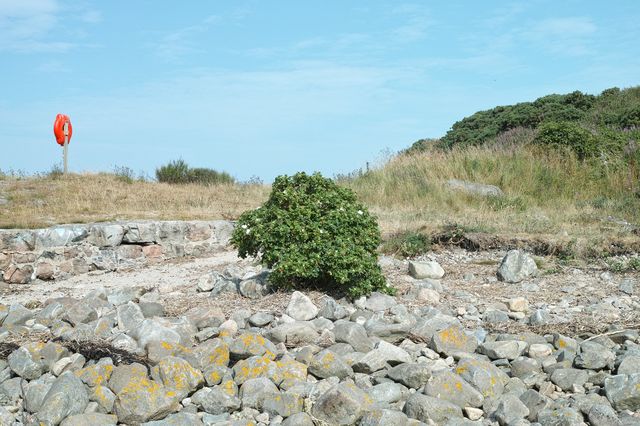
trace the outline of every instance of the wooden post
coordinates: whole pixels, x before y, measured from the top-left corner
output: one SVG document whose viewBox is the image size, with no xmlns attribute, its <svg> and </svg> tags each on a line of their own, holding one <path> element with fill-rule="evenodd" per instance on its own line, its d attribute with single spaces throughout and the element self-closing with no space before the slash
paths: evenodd
<svg viewBox="0 0 640 426">
<path fill-rule="evenodd" d="M 69 123 L 67 120 L 64 124 L 63 128 L 65 140 L 64 141 L 64 175 L 66 176 L 68 172 L 68 153 L 69 131 Z"/>
</svg>

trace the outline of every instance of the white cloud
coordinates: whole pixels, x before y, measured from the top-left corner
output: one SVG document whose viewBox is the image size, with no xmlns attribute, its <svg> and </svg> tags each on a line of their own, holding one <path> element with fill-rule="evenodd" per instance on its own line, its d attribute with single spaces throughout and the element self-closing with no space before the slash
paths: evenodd
<svg viewBox="0 0 640 426">
<path fill-rule="evenodd" d="M 51 50 L 58 51 L 68 49 L 69 43 L 46 40 L 46 36 L 56 26 L 59 6 L 55 0 L 0 0 L 0 50 L 19 51 L 36 51 Z"/>
<path fill-rule="evenodd" d="M 181 28 L 165 35 L 157 42 L 153 44 L 157 55 L 168 61 L 175 61 L 185 55 L 199 52 L 203 50 L 198 46 L 197 37 L 198 35 L 207 31 L 219 21 L 219 17 L 215 15 L 210 15 L 197 24 Z"/>
</svg>

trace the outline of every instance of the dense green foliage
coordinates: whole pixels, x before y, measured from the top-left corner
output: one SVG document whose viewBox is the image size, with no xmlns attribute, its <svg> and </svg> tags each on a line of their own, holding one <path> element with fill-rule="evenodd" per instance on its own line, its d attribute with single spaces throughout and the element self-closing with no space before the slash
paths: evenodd
<svg viewBox="0 0 640 426">
<path fill-rule="evenodd" d="M 437 145 L 442 148 L 462 147 L 474 145 L 479 145 L 499 139 L 500 135 L 513 129 L 533 129 L 538 135 L 533 135 L 530 141 L 556 146 L 570 147 L 582 158 L 599 155 L 616 154 L 621 153 L 630 140 L 638 140 L 640 133 L 640 86 L 622 90 L 615 88 L 608 89 L 596 96 L 577 91 L 564 95 L 554 94 L 542 97 L 532 102 L 525 102 L 507 106 L 499 106 L 489 110 L 478 112 L 455 123 Z M 413 146 L 418 149 L 425 145 L 421 140 Z"/>
<path fill-rule="evenodd" d="M 375 217 L 370 214 L 365 206 L 358 201 L 351 190 L 337 186 L 332 180 L 323 177 L 318 173 L 311 175 L 299 172 L 293 176 L 280 176 L 275 179 L 269 199 L 262 207 L 242 214 L 233 233 L 232 242 L 237 248 L 241 257 L 260 256 L 261 263 L 272 269 L 269 281 L 278 288 L 318 288 L 337 291 L 355 297 L 368 294 L 373 291 L 392 292 L 392 288 L 387 286 L 377 263 L 376 249 L 380 243 L 380 233 Z"/>
<path fill-rule="evenodd" d="M 156 169 L 156 177 L 158 181 L 162 183 L 179 184 L 183 184 L 194 183 L 206 185 L 223 184 L 234 183 L 234 178 L 226 172 L 219 172 L 215 170 L 207 168 L 192 168 L 183 160 L 179 159 L 171 162 Z"/>
</svg>

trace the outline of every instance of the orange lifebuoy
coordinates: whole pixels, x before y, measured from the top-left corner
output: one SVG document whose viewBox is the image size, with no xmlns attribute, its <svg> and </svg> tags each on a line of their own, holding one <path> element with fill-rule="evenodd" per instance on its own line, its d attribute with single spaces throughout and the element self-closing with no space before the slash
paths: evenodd
<svg viewBox="0 0 640 426">
<path fill-rule="evenodd" d="M 56 141 L 59 145 L 64 146 L 65 141 L 64 126 L 65 122 L 68 122 L 68 142 L 70 142 L 72 134 L 72 127 L 70 119 L 67 115 L 63 114 L 57 114 L 54 124 L 54 134 L 56 138 Z"/>
</svg>

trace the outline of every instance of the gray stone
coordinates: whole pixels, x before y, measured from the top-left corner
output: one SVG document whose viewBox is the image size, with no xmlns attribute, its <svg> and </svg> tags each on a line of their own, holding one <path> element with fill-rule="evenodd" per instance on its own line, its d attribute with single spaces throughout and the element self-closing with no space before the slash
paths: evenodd
<svg viewBox="0 0 640 426">
<path fill-rule="evenodd" d="M 635 280 L 630 278 L 626 278 L 621 281 L 621 282 L 618 287 L 619 290 L 624 293 L 628 295 L 633 295 L 633 294 L 635 290 Z"/>
<path fill-rule="evenodd" d="M 98 315 L 95 309 L 89 304 L 84 301 L 80 301 L 69 306 L 65 310 L 62 319 L 70 323 L 71 325 L 76 326 L 79 324 L 86 323 L 97 320 Z"/>
<path fill-rule="evenodd" d="M 364 414 L 364 415 L 360 421 L 359 426 L 404 426 L 408 424 L 408 417 L 402 412 L 393 410 L 376 408 Z"/>
<path fill-rule="evenodd" d="M 566 407 L 564 408 L 542 410 L 538 415 L 538 422 L 543 426 L 583 426 L 584 424 L 582 414 L 571 408 Z"/>
<path fill-rule="evenodd" d="M 151 319 L 145 319 L 136 325 L 130 332 L 131 337 L 135 338 L 141 348 L 145 348 L 149 342 L 156 341 L 176 344 L 181 342 L 181 335 L 176 330 L 169 327 L 162 323 L 159 318 L 153 318 Z"/>
<path fill-rule="evenodd" d="M 3 425 L 12 425 L 14 424 L 15 416 L 11 413 L 4 407 L 0 404 L 0 424 Z"/>
<path fill-rule="evenodd" d="M 605 379 L 604 386 L 607 398 L 611 404 L 617 411 L 626 410 L 636 411 L 640 409 L 640 374 L 632 374 L 630 375 L 618 375 Z"/>
<path fill-rule="evenodd" d="M 108 387 L 116 394 L 120 393 L 134 378 L 147 378 L 147 369 L 143 364 L 133 363 L 129 364 L 120 365 L 114 368 L 108 382 Z"/>
<path fill-rule="evenodd" d="M 346 308 L 338 303 L 332 298 L 325 295 L 324 304 L 320 309 L 318 313 L 318 316 L 326 318 L 332 321 L 334 321 L 345 318 L 349 315 Z"/>
<path fill-rule="evenodd" d="M 487 197 L 499 197 L 504 195 L 502 190 L 497 186 L 473 182 L 471 182 L 455 179 L 451 179 L 447 181 L 446 186 L 452 190 L 461 191 L 474 195 L 482 196 Z"/>
<path fill-rule="evenodd" d="M 60 426 L 96 426 L 98 425 L 103 426 L 116 425 L 118 421 L 117 416 L 111 414 L 95 413 L 85 413 L 83 414 L 78 414 L 67 417 L 61 424 Z"/>
<path fill-rule="evenodd" d="M 501 359 L 514 360 L 523 353 L 527 346 L 525 342 L 510 340 L 504 341 L 486 342 L 480 345 L 478 352 L 483 353 L 493 360 Z"/>
<path fill-rule="evenodd" d="M 307 321 L 315 318 L 318 313 L 318 309 L 308 297 L 299 291 L 295 291 L 292 295 L 289 303 L 286 309 L 286 314 L 298 321 Z"/>
<path fill-rule="evenodd" d="M 337 377 L 340 379 L 353 376 L 354 372 L 352 368 L 346 363 L 342 357 L 327 349 L 326 349 L 314 355 L 308 368 L 308 372 L 319 378 Z"/>
<path fill-rule="evenodd" d="M 7 359 L 9 366 L 14 373 L 25 379 L 30 380 L 40 377 L 44 371 L 45 367 L 39 359 L 33 360 L 33 354 L 24 346 L 23 346 L 10 353 Z"/>
<path fill-rule="evenodd" d="M 312 408 L 311 414 L 315 418 L 332 425 L 354 425 L 371 406 L 372 402 L 368 395 L 363 391 L 350 382 L 344 382 L 332 388 L 320 396 Z"/>
<path fill-rule="evenodd" d="M 262 274 L 242 281 L 238 284 L 238 292 L 243 296 L 252 299 L 258 299 L 263 297 L 267 295 L 270 291 L 270 287 L 268 283 L 266 274 Z"/>
<path fill-rule="evenodd" d="M 370 336 L 375 336 L 388 342 L 394 343 L 400 341 L 408 336 L 408 335 L 414 328 L 416 322 L 402 322 L 398 323 L 394 322 L 388 322 L 382 319 L 372 318 L 367 320 L 364 325 L 365 329 Z"/>
<path fill-rule="evenodd" d="M 483 321 L 487 323 L 492 324 L 508 323 L 510 319 L 508 314 L 506 312 L 498 310 L 487 310 L 483 315 Z"/>
<path fill-rule="evenodd" d="M 133 330 L 137 327 L 144 321 L 145 317 L 137 303 L 130 301 L 125 304 L 117 306 L 117 314 L 118 328 L 123 331 Z"/>
<path fill-rule="evenodd" d="M 436 424 L 442 424 L 454 418 L 461 418 L 463 417 L 461 408 L 450 402 L 436 398 L 416 392 L 409 397 L 404 406 L 403 411 L 408 417 L 419 420 L 426 423 L 433 422 Z"/>
<path fill-rule="evenodd" d="M 344 320 L 339 320 L 334 323 L 333 333 L 335 337 L 335 341 L 339 343 L 342 342 L 350 344 L 357 352 L 368 352 L 373 349 L 373 342 L 369 338 L 364 327 L 356 323 Z"/>
<path fill-rule="evenodd" d="M 616 413 L 610 405 L 606 404 L 596 404 L 591 407 L 588 413 L 588 419 L 591 425 L 596 426 L 621 426 L 622 424 Z"/>
<path fill-rule="evenodd" d="M 443 277 L 445 272 L 442 268 L 437 262 L 433 261 L 409 261 L 409 273 L 413 278 L 418 279 L 439 279 Z"/>
<path fill-rule="evenodd" d="M 551 381 L 562 389 L 566 391 L 572 390 L 574 386 L 583 386 L 587 381 L 589 376 L 587 371 L 571 368 L 561 368 L 554 370 L 550 377 Z"/>
<path fill-rule="evenodd" d="M 395 298 L 389 295 L 377 292 L 373 292 L 370 296 L 367 297 L 365 304 L 365 309 L 375 312 L 382 312 L 387 310 L 396 305 L 397 305 Z"/>
<path fill-rule="evenodd" d="M 283 392 L 284 393 L 277 392 L 266 395 L 263 400 L 261 410 L 273 416 L 277 416 L 288 417 L 303 411 L 303 398 L 299 395 L 293 393 Z"/>
<path fill-rule="evenodd" d="M 244 382 L 240 388 L 239 395 L 242 402 L 242 407 L 248 407 L 258 409 L 260 408 L 265 397 L 266 396 L 280 393 L 277 387 L 270 379 L 264 377 L 257 377 L 259 378 L 250 379 Z"/>
<path fill-rule="evenodd" d="M 99 385 L 91 389 L 89 396 L 90 401 L 96 402 L 100 406 L 103 411 L 108 413 L 112 412 L 116 397 L 114 393 L 108 387 Z"/>
<path fill-rule="evenodd" d="M 196 413 L 188 413 L 183 411 L 175 414 L 171 414 L 164 419 L 148 422 L 142 423 L 141 426 L 202 426 L 205 424 L 203 422 Z"/>
<path fill-rule="evenodd" d="M 640 354 L 636 355 L 632 354 L 626 354 L 622 359 L 617 369 L 617 375 L 623 374 L 628 375 L 638 373 L 640 373 Z"/>
<path fill-rule="evenodd" d="M 211 388 L 204 388 L 197 391 L 191 398 L 191 402 L 201 408 L 208 413 L 216 415 L 233 412 L 239 409 L 241 405 L 240 399 L 233 395 L 231 395 L 218 386 Z"/>
<path fill-rule="evenodd" d="M 179 409 L 178 398 L 176 392 L 165 387 L 156 381 L 150 379 L 145 376 L 133 376 L 116 395 L 116 399 L 114 405 L 114 411 L 120 423 L 134 424 L 163 418 Z"/>
<path fill-rule="evenodd" d="M 38 379 L 30 381 L 24 388 L 24 408 L 29 412 L 34 413 L 40 410 L 43 401 L 55 380 L 55 377 L 49 374 L 45 374 Z"/>
<path fill-rule="evenodd" d="M 579 368 L 594 370 L 598 370 L 606 368 L 613 369 L 613 365 L 616 357 L 615 354 L 604 346 L 594 341 L 585 341 L 580 346 L 580 352 L 576 357 L 574 361 L 574 365 Z"/>
<path fill-rule="evenodd" d="M 424 390 L 424 394 L 451 402 L 462 408 L 467 407 L 481 407 L 484 400 L 482 394 L 458 375 L 448 370 L 442 370 L 435 373 L 426 385 Z"/>
<path fill-rule="evenodd" d="M 529 389 L 520 395 L 520 399 L 529 411 L 529 415 L 526 417 L 530 421 L 536 421 L 538 416 L 539 412 L 545 409 L 549 406 L 549 400 L 538 392 L 532 389 Z"/>
<path fill-rule="evenodd" d="M 396 382 L 401 383 L 410 388 L 417 389 L 427 383 L 431 376 L 431 368 L 426 363 L 403 363 L 392 368 L 387 372 L 387 376 Z"/>
<path fill-rule="evenodd" d="M 533 312 L 529 318 L 529 324 L 536 326 L 545 325 L 550 323 L 552 319 L 550 313 L 545 309 L 538 309 Z"/>
<path fill-rule="evenodd" d="M 130 301 L 135 301 L 139 299 L 146 291 L 143 287 L 119 287 L 117 288 L 111 289 L 107 295 L 108 302 L 116 306 L 126 303 Z"/>
<path fill-rule="evenodd" d="M 458 325 L 452 325 L 434 333 L 429 346 L 433 350 L 443 355 L 448 356 L 460 353 L 474 353 L 478 345 L 478 341 L 475 337 L 467 335 L 462 327 Z"/>
<path fill-rule="evenodd" d="M 263 327 L 269 324 L 274 320 L 274 316 L 272 314 L 264 312 L 257 312 L 249 317 L 248 321 L 252 325 L 258 327 Z"/>
<path fill-rule="evenodd" d="M 8 312 L 4 319 L 3 326 L 16 325 L 24 325 L 26 322 L 34 317 L 34 312 L 30 310 L 19 304 L 12 304 L 9 308 Z"/>
<path fill-rule="evenodd" d="M 463 378 L 467 382 L 476 388 L 485 398 L 498 397 L 503 393 L 505 385 L 509 382 L 509 377 L 501 370 L 494 365 L 487 361 L 473 358 L 463 358 L 458 363 L 455 372 Z"/>
<path fill-rule="evenodd" d="M 172 356 L 167 356 L 158 363 L 158 367 L 159 379 L 166 388 L 176 393 L 178 398 L 181 399 L 185 397 L 203 384 L 204 380 L 203 374 L 198 370 L 194 368 L 184 359 Z"/>
<path fill-rule="evenodd" d="M 529 277 L 537 275 L 537 266 L 533 258 L 526 253 L 520 250 L 510 250 L 503 259 L 498 269 L 497 275 L 499 280 L 511 283 L 518 283 Z"/>
<path fill-rule="evenodd" d="M 498 405 L 493 415 L 498 421 L 500 425 L 504 426 L 517 424 L 517 422 L 529 416 L 530 412 L 526 405 L 516 396 L 512 394 L 505 394 L 500 397 Z"/>
<path fill-rule="evenodd" d="M 245 359 L 254 356 L 266 355 L 270 358 L 274 358 L 277 351 L 276 346 L 271 341 L 256 333 L 252 332 L 246 332 L 236 337 L 229 347 L 230 355 L 232 359 Z"/>
<path fill-rule="evenodd" d="M 303 412 L 294 414 L 286 419 L 280 424 L 283 426 L 314 426 L 313 420 L 309 414 Z"/>
<path fill-rule="evenodd" d="M 44 398 L 40 409 L 36 415 L 38 421 L 48 425 L 57 425 L 64 419 L 69 416 L 82 413 L 89 402 L 89 398 L 86 390 L 82 382 L 71 372 L 65 372 L 56 379 L 47 393 Z"/>
<path fill-rule="evenodd" d="M 368 389 L 367 392 L 372 399 L 379 405 L 388 405 L 399 401 L 406 398 L 409 392 L 407 388 L 399 383 L 391 382 L 383 382 Z"/>
<path fill-rule="evenodd" d="M 265 332 L 265 337 L 275 343 L 285 343 L 294 346 L 315 343 L 318 341 L 319 335 L 313 326 L 307 322 L 294 322 L 282 324 Z"/>
</svg>

